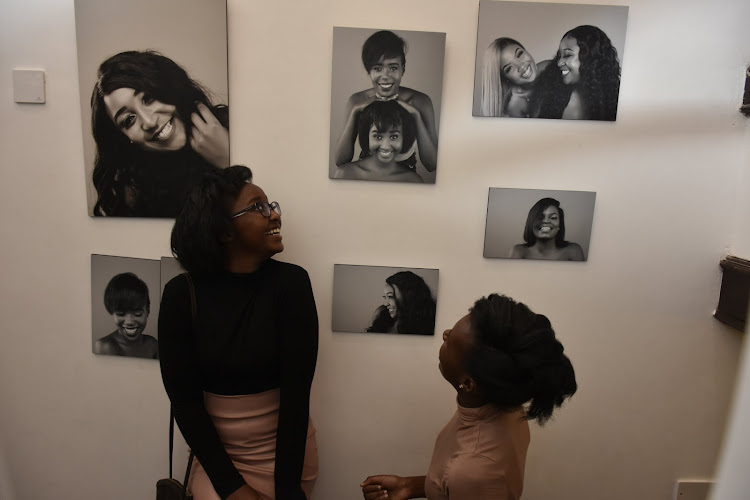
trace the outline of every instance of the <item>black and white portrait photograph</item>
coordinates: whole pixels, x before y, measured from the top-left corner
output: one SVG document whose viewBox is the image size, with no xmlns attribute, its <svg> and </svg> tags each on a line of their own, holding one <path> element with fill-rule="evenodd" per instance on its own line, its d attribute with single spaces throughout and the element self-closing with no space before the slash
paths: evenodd
<svg viewBox="0 0 750 500">
<path fill-rule="evenodd" d="M 349 265 L 335 264 L 334 269 L 333 311 L 332 328 L 334 332 L 434 335 L 438 279 L 438 269 Z"/>
<path fill-rule="evenodd" d="M 588 257 L 596 192 L 497 188 L 489 188 L 484 250 L 484 258 L 528 259 L 568 261 L 586 261 Z"/>
<path fill-rule="evenodd" d="M 361 28 L 334 27 L 331 94 L 330 149 L 329 177 L 337 179 L 423 183 L 434 183 L 438 161 L 438 133 L 442 94 L 445 47 L 445 33 Z"/>
<path fill-rule="evenodd" d="M 85 171 L 89 215 L 95 216 L 175 218 L 188 191 L 209 169 L 229 167 L 229 115 L 228 100 L 226 0 L 75 0 L 76 31 Z"/>
<path fill-rule="evenodd" d="M 100 255 L 91 255 L 92 331 L 92 352 L 96 354 L 158 359 L 157 323 L 159 307 L 160 285 L 160 261 L 156 260 Z"/>
<path fill-rule="evenodd" d="M 473 116 L 616 121 L 628 14 L 628 6 L 596 5 L 480 0 L 474 85 Z"/>
</svg>

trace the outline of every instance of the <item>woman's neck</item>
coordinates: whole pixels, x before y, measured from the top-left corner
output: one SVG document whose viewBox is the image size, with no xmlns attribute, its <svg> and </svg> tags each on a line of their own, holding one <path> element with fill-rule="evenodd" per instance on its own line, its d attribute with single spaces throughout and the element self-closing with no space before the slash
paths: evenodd
<svg viewBox="0 0 750 500">
<path fill-rule="evenodd" d="M 547 253 L 552 253 L 557 251 L 557 245 L 555 239 L 537 239 L 534 246 L 541 254 Z"/>
<path fill-rule="evenodd" d="M 231 273 L 243 274 L 254 273 L 262 266 L 266 259 L 261 259 L 255 256 L 248 256 L 247 254 L 241 255 L 232 255 L 231 253 L 227 255 L 226 263 L 227 261 L 227 271 Z"/>
</svg>

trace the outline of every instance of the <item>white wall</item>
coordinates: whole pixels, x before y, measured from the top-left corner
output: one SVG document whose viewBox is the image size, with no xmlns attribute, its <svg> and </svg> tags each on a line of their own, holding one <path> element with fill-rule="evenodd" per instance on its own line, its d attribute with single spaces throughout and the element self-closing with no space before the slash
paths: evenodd
<svg viewBox="0 0 750 500">
<path fill-rule="evenodd" d="M 454 410 L 453 394 L 436 369 L 440 340 L 339 334 L 330 332 L 333 267 L 335 263 L 440 268 L 438 326 L 449 327 L 479 295 L 501 290 L 549 316 L 576 367 L 581 390 L 546 429 L 533 428 L 524 499 L 667 499 L 676 478 L 712 476 L 733 387 L 742 336 L 711 318 L 718 296 L 720 259 L 732 248 L 750 250 L 746 234 L 748 197 L 747 121 L 738 112 L 750 44 L 742 21 L 750 18 L 750 4 L 744 1 L 631 0 L 618 121 L 613 124 L 477 119 L 470 117 L 478 3 L 443 0 L 272 2 L 229 0 L 230 93 L 233 161 L 253 166 L 258 184 L 284 204 L 286 259 L 304 265 L 312 276 L 322 325 L 319 365 L 314 387 L 312 413 L 319 430 L 321 472 L 315 499 L 357 499 L 359 481 L 373 472 L 425 473 L 435 435 Z M 98 357 L 90 353 L 90 253 L 152 258 L 168 254 L 169 220 L 95 220 L 86 216 L 73 8 L 71 0 L 5 0 L 0 9 L 0 225 L 2 229 L 0 299 L 0 433 L 6 472 L 15 500 L 99 498 L 117 484 L 124 498 L 147 498 L 166 471 L 167 403 L 154 361 Z M 448 32 L 437 185 L 420 186 L 330 181 L 327 176 L 331 38 L 333 25 Z M 482 259 L 487 187 L 592 190 L 598 192 L 589 259 L 585 264 Z M 19 105 L 12 102 L 10 69 L 38 67 L 47 71 L 47 105 Z"/>
</svg>

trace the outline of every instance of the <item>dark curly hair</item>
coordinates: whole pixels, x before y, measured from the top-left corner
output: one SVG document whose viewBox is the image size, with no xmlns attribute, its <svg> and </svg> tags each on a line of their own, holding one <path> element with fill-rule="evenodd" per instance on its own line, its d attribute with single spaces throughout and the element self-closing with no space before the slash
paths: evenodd
<svg viewBox="0 0 750 500">
<path fill-rule="evenodd" d="M 150 299 L 147 284 L 133 273 L 125 272 L 114 276 L 108 283 L 104 292 L 104 304 L 106 309 L 109 314 L 113 314 L 117 311 L 131 311 L 143 308 L 150 311 Z"/>
<path fill-rule="evenodd" d="M 616 49 L 612 44 L 608 36 L 599 28 L 589 25 L 581 25 L 567 32 L 562 38 L 574 38 L 579 48 L 580 72 L 580 80 L 578 87 L 586 107 L 587 119 L 595 120 L 612 121 L 616 119 L 618 105 L 621 69 Z M 537 91 L 541 91 L 543 100 L 540 112 L 540 118 L 561 118 L 573 90 L 572 86 L 564 84 L 557 64 L 560 58 L 559 50 L 552 61 L 541 74 Z"/>
<path fill-rule="evenodd" d="M 209 98 L 209 92 L 197 82 L 191 79 L 183 68 L 169 58 L 155 51 L 123 51 L 103 61 L 98 70 L 98 79 L 91 96 L 91 126 L 97 149 L 92 178 L 98 196 L 93 215 L 104 216 L 149 216 L 174 217 L 182 200 L 172 202 L 164 214 L 164 193 L 152 188 L 155 182 L 171 187 L 172 191 L 195 176 L 185 169 L 199 169 L 198 177 L 211 166 L 196 153 L 186 161 L 183 155 L 164 153 L 148 153 L 134 146 L 108 116 L 103 97 L 120 88 L 131 88 L 161 102 L 175 106 L 177 114 L 183 123 L 188 138 L 192 129 L 191 114 L 197 111 L 196 103 L 201 102 L 211 110 L 224 127 L 228 129 L 228 111 L 226 106 L 213 106 Z M 176 157 L 184 161 L 170 169 Z M 190 150 L 188 141 L 184 149 Z"/>
<path fill-rule="evenodd" d="M 171 243 L 172 253 L 186 271 L 196 275 L 214 274 L 225 269 L 225 255 L 219 236 L 227 231 L 230 222 L 229 215 L 230 207 L 245 184 L 252 182 L 252 172 L 248 167 L 236 165 L 225 169 L 217 169 L 206 174 L 201 182 L 193 188 L 176 220 L 171 233 Z"/>
<path fill-rule="evenodd" d="M 492 294 L 478 300 L 470 310 L 471 329 L 474 339 L 467 363 L 468 372 L 482 390 L 486 392 L 490 402 L 502 409 L 509 410 L 528 403 L 525 417 L 542 425 L 551 418 L 555 408 L 559 407 L 577 391 L 574 369 L 561 344 L 557 339 L 549 321 L 545 316 L 533 313 L 526 305 L 505 296 Z"/>
<path fill-rule="evenodd" d="M 553 198 L 543 198 L 536 202 L 532 207 L 528 213 L 523 235 L 524 241 L 524 246 L 531 247 L 536 243 L 536 237 L 534 234 L 534 224 L 543 218 L 543 213 L 548 207 L 552 206 L 556 207 L 559 214 L 559 229 L 555 238 L 555 244 L 557 248 L 563 248 L 569 245 L 569 242 L 565 240 L 565 219 L 564 212 L 559 201 Z"/>
<path fill-rule="evenodd" d="M 436 303 L 428 286 L 421 277 L 410 271 L 402 271 L 392 275 L 386 279 L 386 283 L 399 290 L 401 298 L 397 303 L 397 316 L 398 324 L 397 329 L 399 334 L 434 335 Z M 381 305 L 376 311 L 376 316 L 367 332 L 387 333 L 395 322 L 396 318 L 391 318 L 386 307 Z"/>
</svg>

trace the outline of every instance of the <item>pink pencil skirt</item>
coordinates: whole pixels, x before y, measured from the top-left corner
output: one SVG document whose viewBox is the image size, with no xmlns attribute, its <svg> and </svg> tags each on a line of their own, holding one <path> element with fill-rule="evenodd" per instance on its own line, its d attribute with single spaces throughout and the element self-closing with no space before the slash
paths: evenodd
<svg viewBox="0 0 750 500">
<path fill-rule="evenodd" d="M 204 393 L 205 406 L 232 461 L 247 483 L 257 491 L 263 500 L 275 500 L 275 487 L 274 476 L 280 393 L 278 388 L 258 394 L 229 396 Z M 301 487 L 309 499 L 318 474 L 318 462 L 315 429 L 309 420 L 305 456 L 301 479 Z M 194 458 L 189 481 L 189 489 L 196 500 L 220 500 L 200 462 Z"/>
</svg>

